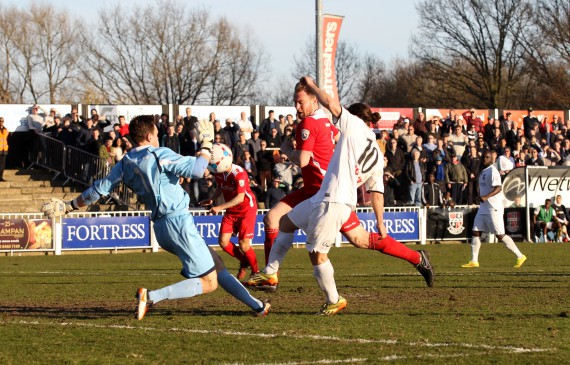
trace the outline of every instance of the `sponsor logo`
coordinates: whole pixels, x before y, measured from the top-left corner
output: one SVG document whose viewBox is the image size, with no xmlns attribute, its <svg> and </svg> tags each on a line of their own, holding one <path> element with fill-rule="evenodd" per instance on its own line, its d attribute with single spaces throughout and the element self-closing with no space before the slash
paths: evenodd
<svg viewBox="0 0 570 365">
<path fill-rule="evenodd" d="M 310 132 L 310 131 L 306 129 L 302 129 L 301 134 L 302 140 L 307 140 L 309 138 Z"/>
<path fill-rule="evenodd" d="M 518 231 L 520 227 L 520 212 L 515 211 L 513 212 L 508 212 L 507 215 L 507 221 L 506 230 L 510 233 L 514 233 Z"/>
<path fill-rule="evenodd" d="M 461 233 L 465 230 L 465 227 L 463 223 L 463 212 L 450 212 L 449 215 L 449 225 L 447 229 L 450 233 L 450 234 L 457 235 Z"/>
</svg>

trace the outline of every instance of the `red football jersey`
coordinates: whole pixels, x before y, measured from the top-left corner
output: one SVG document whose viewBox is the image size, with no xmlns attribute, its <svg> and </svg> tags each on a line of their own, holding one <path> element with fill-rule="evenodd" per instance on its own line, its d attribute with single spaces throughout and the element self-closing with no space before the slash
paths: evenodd
<svg viewBox="0 0 570 365">
<path fill-rule="evenodd" d="M 240 166 L 233 164 L 230 172 L 224 173 L 219 173 L 213 174 L 216 180 L 219 188 L 221 187 L 225 202 L 227 202 L 231 200 L 241 193 L 245 193 L 244 201 L 236 206 L 227 209 L 225 213 L 235 215 L 246 215 L 249 210 L 257 210 L 257 202 L 255 196 L 251 190 L 247 171 Z"/>
<path fill-rule="evenodd" d="M 334 136 L 338 135 L 338 130 L 329 120 L 323 110 L 318 109 L 314 114 L 303 119 L 299 124 L 296 130 L 296 150 L 311 151 L 313 155 L 308 164 L 302 168 L 302 173 L 304 188 L 312 190 L 316 193 L 320 187 L 334 151 Z"/>
</svg>

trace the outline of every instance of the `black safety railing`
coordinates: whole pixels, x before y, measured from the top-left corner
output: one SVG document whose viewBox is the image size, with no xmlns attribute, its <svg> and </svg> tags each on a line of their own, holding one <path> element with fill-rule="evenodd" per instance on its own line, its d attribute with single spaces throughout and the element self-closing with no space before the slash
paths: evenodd
<svg viewBox="0 0 570 365">
<path fill-rule="evenodd" d="M 56 173 L 55 179 L 62 173 L 66 179 L 64 185 L 72 181 L 88 186 L 92 185 L 93 182 L 104 177 L 109 173 L 111 166 L 106 160 L 78 148 L 71 146 L 65 146 L 62 142 L 58 140 L 43 134 L 35 134 L 30 148 L 29 157 L 32 164 L 30 167 L 39 166 L 47 169 Z M 135 201 L 135 194 L 122 183 L 113 190 L 109 196 L 106 203 L 114 202 L 118 204 L 125 205 L 138 210 L 138 206 L 132 206 L 131 202 Z"/>
<path fill-rule="evenodd" d="M 54 138 L 41 134 L 35 134 L 31 140 L 32 145 L 29 151 L 29 158 L 33 166 L 34 165 L 40 166 L 51 171 L 56 172 L 54 179 L 58 177 L 64 171 L 65 157 L 65 147 L 64 143 Z"/>
</svg>

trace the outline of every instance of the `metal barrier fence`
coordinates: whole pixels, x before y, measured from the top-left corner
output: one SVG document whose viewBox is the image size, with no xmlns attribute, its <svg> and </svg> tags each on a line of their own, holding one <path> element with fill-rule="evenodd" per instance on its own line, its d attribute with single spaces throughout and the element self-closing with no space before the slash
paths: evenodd
<svg viewBox="0 0 570 365">
<path fill-rule="evenodd" d="M 71 146 L 67 146 L 66 148 L 64 173 L 68 180 L 72 180 L 89 186 L 95 181 L 107 175 L 110 166 L 106 160 L 75 147 Z"/>
<path fill-rule="evenodd" d="M 37 166 L 56 172 L 55 179 L 62 173 L 66 178 L 64 185 L 71 180 L 89 186 L 95 181 L 107 175 L 111 166 L 103 159 L 97 156 L 72 146 L 66 146 L 60 141 L 44 134 L 34 134 L 31 140 L 32 147 L 29 152 L 29 157 L 32 164 L 30 167 Z M 114 201 L 118 204 L 125 205 L 138 210 L 138 203 L 134 207 L 130 204 L 135 198 L 135 194 L 130 191 L 122 182 L 110 195 L 106 202 L 107 203 Z"/>
<path fill-rule="evenodd" d="M 32 145 L 29 151 L 29 158 L 33 166 L 34 165 L 40 166 L 57 173 L 54 179 L 64 171 L 65 159 L 65 146 L 63 142 L 43 134 L 33 134 Z"/>
</svg>

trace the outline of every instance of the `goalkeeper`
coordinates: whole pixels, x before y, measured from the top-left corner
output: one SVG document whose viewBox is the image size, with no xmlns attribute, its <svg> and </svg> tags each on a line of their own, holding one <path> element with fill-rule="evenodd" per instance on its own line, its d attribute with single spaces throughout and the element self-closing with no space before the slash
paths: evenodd
<svg viewBox="0 0 570 365">
<path fill-rule="evenodd" d="M 72 201 L 66 202 L 56 199 L 44 204 L 42 208 L 43 213 L 50 218 L 61 216 L 76 209 L 97 202 L 101 196 L 106 196 L 122 181 L 134 192 L 141 197 L 147 208 L 152 211 L 151 219 L 154 223 L 155 235 L 162 248 L 178 257 L 181 261 L 183 267 L 181 273 L 186 279 L 175 284 L 156 290 L 138 289 L 136 295 L 138 300 L 136 318 L 142 320 L 150 306 L 166 299 L 174 299 L 187 298 L 214 291 L 219 284 L 223 289 L 248 306 L 259 316 L 264 316 L 268 313 L 270 305 L 252 297 L 239 281 L 228 272 L 218 254 L 206 245 L 196 228 L 193 218 L 188 210 L 189 197 L 178 183 L 180 177 L 201 178 L 209 162 L 213 136 L 213 125 L 208 121 L 200 121 L 200 130 L 201 148 L 199 157 L 181 156 L 166 148 L 159 148 L 158 132 L 152 116 L 136 116 L 129 124 L 129 133 L 136 145 L 120 162 L 113 167 L 109 175 L 99 180 Z"/>
</svg>

